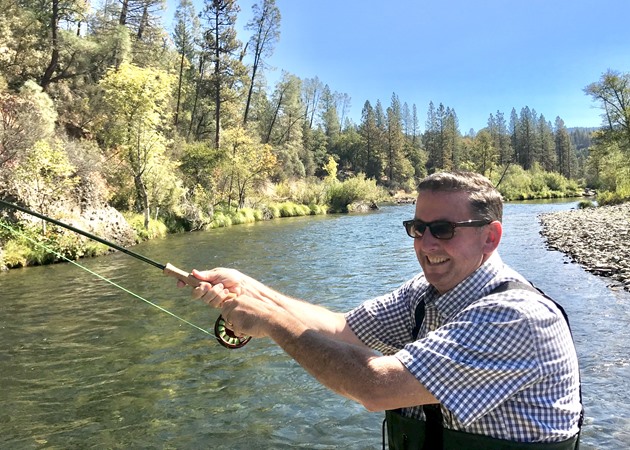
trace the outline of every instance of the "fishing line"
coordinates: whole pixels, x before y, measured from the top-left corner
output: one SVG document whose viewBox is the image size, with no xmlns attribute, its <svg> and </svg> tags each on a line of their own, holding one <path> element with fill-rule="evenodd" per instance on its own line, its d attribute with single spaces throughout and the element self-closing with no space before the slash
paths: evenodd
<svg viewBox="0 0 630 450">
<path fill-rule="evenodd" d="M 213 334 L 201 327 L 194 324 L 159 305 L 146 299 L 109 279 L 70 259 L 41 243 L 26 235 L 14 229 L 0 221 L 0 226 L 15 234 L 24 238 L 33 244 L 80 268 L 81 269 L 112 285 L 119 289 L 144 302 L 200 331 L 206 334 L 213 336 Z"/>
</svg>

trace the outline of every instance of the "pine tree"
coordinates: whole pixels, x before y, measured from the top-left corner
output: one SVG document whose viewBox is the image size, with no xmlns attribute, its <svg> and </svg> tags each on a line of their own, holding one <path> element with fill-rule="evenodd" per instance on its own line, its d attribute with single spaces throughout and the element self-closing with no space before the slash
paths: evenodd
<svg viewBox="0 0 630 450">
<path fill-rule="evenodd" d="M 254 14 L 252 20 L 246 25 L 246 29 L 253 32 L 253 34 L 248 43 L 248 47 L 253 47 L 253 62 L 251 68 L 251 75 L 249 79 L 249 85 L 242 123 L 246 124 L 247 122 L 258 74 L 264 67 L 264 58 L 272 55 L 275 43 L 278 41 L 280 34 L 280 25 L 281 17 L 280 12 L 275 4 L 275 0 L 262 0 L 262 5 L 254 4 L 252 8 Z"/>
<path fill-rule="evenodd" d="M 245 70 L 241 60 L 241 43 L 236 37 L 236 21 L 237 15 L 240 10 L 235 0 L 206 0 L 201 16 L 205 23 L 203 48 L 208 66 L 208 73 L 202 73 L 202 77 L 208 81 L 207 95 L 213 100 L 214 144 L 215 148 L 219 148 L 221 130 L 223 121 L 232 119 L 228 106 L 238 98 L 238 89 L 241 88 Z"/>
</svg>

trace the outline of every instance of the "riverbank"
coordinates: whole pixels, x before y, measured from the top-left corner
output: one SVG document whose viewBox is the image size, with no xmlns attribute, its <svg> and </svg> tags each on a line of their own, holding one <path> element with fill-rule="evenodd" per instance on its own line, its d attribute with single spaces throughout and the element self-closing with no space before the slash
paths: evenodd
<svg viewBox="0 0 630 450">
<path fill-rule="evenodd" d="M 546 240 L 549 248 L 561 251 L 566 254 L 575 262 L 581 265 L 588 271 L 597 275 L 610 278 L 613 282 L 611 288 L 622 288 L 630 292 L 630 202 L 619 205 L 595 207 L 554 213 L 544 214 L 539 217 L 542 225 L 541 233 Z"/>
</svg>

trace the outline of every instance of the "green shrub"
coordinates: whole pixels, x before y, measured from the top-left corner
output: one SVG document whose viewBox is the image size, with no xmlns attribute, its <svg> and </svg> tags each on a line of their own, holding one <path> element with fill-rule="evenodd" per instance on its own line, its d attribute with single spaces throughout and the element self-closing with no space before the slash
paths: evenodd
<svg viewBox="0 0 630 450">
<path fill-rule="evenodd" d="M 323 205 L 315 204 L 310 204 L 309 207 L 311 216 L 312 215 L 323 215 L 327 214 L 327 206 Z"/>
<path fill-rule="evenodd" d="M 544 177 L 545 183 L 548 188 L 553 191 L 558 191 L 562 192 L 566 191 L 567 187 L 567 179 L 559 173 L 553 172 L 545 172 Z"/>
<path fill-rule="evenodd" d="M 136 241 L 140 242 L 151 239 L 166 236 L 168 233 L 168 227 L 161 220 L 150 219 L 149 221 L 148 230 L 144 226 L 144 217 L 142 214 L 132 213 L 124 213 L 124 217 L 136 233 Z"/>
<path fill-rule="evenodd" d="M 23 242 L 20 242 L 16 240 L 9 240 L 4 244 L 3 251 L 3 264 L 10 268 L 27 266 L 32 259 L 31 256 L 31 248 Z"/>
<path fill-rule="evenodd" d="M 212 222 L 210 224 L 209 228 L 215 228 L 228 227 L 232 225 L 232 221 L 230 217 L 226 215 L 222 212 L 215 212 Z"/>
<path fill-rule="evenodd" d="M 623 203 L 630 200 L 630 193 L 626 194 L 622 192 L 614 191 L 615 192 L 609 191 L 605 191 L 597 193 L 597 201 L 599 205 L 614 205 Z"/>
<path fill-rule="evenodd" d="M 585 199 L 578 202 L 578 208 L 580 209 L 584 209 L 594 207 L 595 205 L 593 201 Z"/>
<path fill-rule="evenodd" d="M 248 223 L 252 223 L 256 221 L 256 218 L 254 210 L 250 208 L 243 208 L 230 215 L 232 225 L 243 224 Z"/>
<path fill-rule="evenodd" d="M 337 182 L 329 185 L 327 196 L 331 212 L 347 212 L 350 204 L 358 201 L 375 202 L 381 200 L 384 196 L 383 190 L 376 186 L 376 181 L 371 179 L 366 179 L 364 174 L 360 174 L 355 177 L 350 178 L 341 183 Z"/>
<path fill-rule="evenodd" d="M 293 217 L 298 215 L 297 210 L 298 205 L 292 202 L 283 202 L 283 203 L 279 205 L 280 217 Z"/>
<path fill-rule="evenodd" d="M 268 219 L 273 219 L 277 218 L 281 216 L 279 205 L 274 203 L 267 206 L 267 207 L 263 212 Z"/>
</svg>

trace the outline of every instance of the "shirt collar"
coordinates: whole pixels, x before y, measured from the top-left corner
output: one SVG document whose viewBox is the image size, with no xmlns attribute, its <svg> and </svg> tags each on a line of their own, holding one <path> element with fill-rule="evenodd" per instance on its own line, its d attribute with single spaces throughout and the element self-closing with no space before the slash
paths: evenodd
<svg viewBox="0 0 630 450">
<path fill-rule="evenodd" d="M 482 288 L 495 277 L 503 266 L 503 262 L 497 252 L 491 255 L 489 259 L 481 265 L 478 269 L 452 289 L 436 298 L 435 304 L 443 324 L 453 316 L 466 307 L 481 298 Z"/>
</svg>

